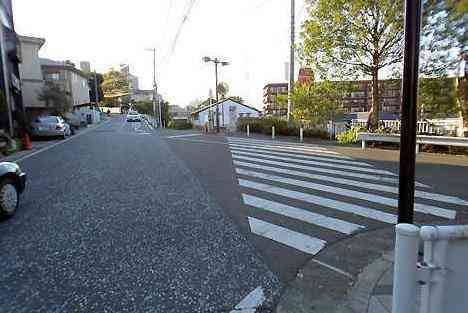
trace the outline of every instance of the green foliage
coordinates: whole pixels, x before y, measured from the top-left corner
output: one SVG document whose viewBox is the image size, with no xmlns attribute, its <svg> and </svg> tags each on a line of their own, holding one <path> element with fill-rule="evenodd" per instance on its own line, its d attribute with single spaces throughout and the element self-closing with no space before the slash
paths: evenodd
<svg viewBox="0 0 468 313">
<path fill-rule="evenodd" d="M 250 131 L 252 133 L 261 133 L 267 135 L 271 135 L 272 131 L 272 126 L 275 126 L 275 131 L 276 135 L 291 136 L 299 136 L 300 125 L 296 124 L 289 124 L 286 120 L 270 117 L 265 117 L 263 118 L 240 118 L 238 121 L 238 130 L 244 132 L 247 130 L 247 125 L 249 125 Z M 313 129 L 304 129 L 304 137 L 327 139 L 329 137 L 327 132 L 321 129 L 311 128 Z"/>
<path fill-rule="evenodd" d="M 454 78 L 448 78 L 440 77 L 438 78 L 431 78 L 421 79 L 419 86 L 418 104 L 420 115 L 420 119 L 429 118 L 439 118 L 456 117 L 456 116 L 460 109 L 457 102 L 457 95 L 456 82 Z"/>
<path fill-rule="evenodd" d="M 57 84 L 53 82 L 47 81 L 38 95 L 38 100 L 45 102 L 46 106 L 52 108 L 52 114 L 62 116 L 66 113 L 70 111 L 72 107 L 68 94 Z"/>
<path fill-rule="evenodd" d="M 356 144 L 358 141 L 358 137 L 357 139 L 358 134 L 362 129 L 358 127 L 353 127 L 345 132 L 341 133 L 336 136 L 338 143 L 343 144 Z"/>
<path fill-rule="evenodd" d="M 106 97 L 112 97 L 117 95 L 121 95 L 128 94 L 130 90 L 130 82 L 125 74 L 121 72 L 111 68 L 108 72 L 103 74 L 103 81 L 101 87 Z"/>
<path fill-rule="evenodd" d="M 149 115 L 153 115 L 153 102 L 151 101 L 140 101 L 134 103 L 134 109 L 140 113 L 143 114 Z"/>
<path fill-rule="evenodd" d="M 229 92 L 229 88 L 228 84 L 224 82 L 220 82 L 217 87 L 217 91 L 218 93 L 221 97 L 221 99 L 224 99 L 228 93 Z"/>
<path fill-rule="evenodd" d="M 193 127 L 193 126 L 189 121 L 185 120 L 170 120 L 168 124 L 168 128 L 176 129 L 181 130 L 192 129 Z"/>
<path fill-rule="evenodd" d="M 311 5 L 309 18 L 304 22 L 302 34 L 303 39 L 301 55 L 307 65 L 323 79 L 339 79 L 371 76 L 373 80 L 373 124 L 377 125 L 379 118 L 380 106 L 378 88 L 378 78 L 379 70 L 396 65 L 402 60 L 403 16 L 403 0 L 355 0 L 351 1 L 335 0 L 317 0 Z"/>
</svg>

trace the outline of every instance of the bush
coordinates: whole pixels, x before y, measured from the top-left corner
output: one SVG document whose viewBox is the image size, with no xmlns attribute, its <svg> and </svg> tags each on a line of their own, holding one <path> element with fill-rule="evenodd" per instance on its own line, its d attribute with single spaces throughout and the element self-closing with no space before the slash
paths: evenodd
<svg viewBox="0 0 468 313">
<path fill-rule="evenodd" d="M 246 132 L 247 125 L 250 125 L 250 133 L 261 133 L 267 135 L 271 135 L 272 131 L 272 126 L 275 126 L 275 134 L 285 136 L 294 136 L 298 137 L 300 132 L 300 126 L 296 123 L 289 124 L 286 120 L 276 118 L 268 117 L 262 118 L 239 118 L 237 129 L 242 132 Z M 330 137 L 326 131 L 319 129 L 304 129 L 304 137 L 319 138 L 323 139 L 327 139 Z"/>
<path fill-rule="evenodd" d="M 192 123 L 186 120 L 171 120 L 168 124 L 168 128 L 180 130 L 192 129 L 193 128 Z"/>
<path fill-rule="evenodd" d="M 357 139 L 358 134 L 361 130 L 361 128 L 359 127 L 353 127 L 345 132 L 341 133 L 336 136 L 338 143 L 343 144 L 356 144 L 358 141 L 358 137 Z"/>
</svg>

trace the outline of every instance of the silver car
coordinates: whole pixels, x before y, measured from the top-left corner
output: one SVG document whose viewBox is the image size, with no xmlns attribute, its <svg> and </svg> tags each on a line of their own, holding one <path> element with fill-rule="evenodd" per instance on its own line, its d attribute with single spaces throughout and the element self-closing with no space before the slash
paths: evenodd
<svg viewBox="0 0 468 313">
<path fill-rule="evenodd" d="M 32 127 L 32 135 L 39 137 L 61 137 L 65 138 L 71 135 L 70 127 L 61 117 L 57 116 L 45 116 L 41 117 L 37 117 L 31 125 Z"/>
</svg>

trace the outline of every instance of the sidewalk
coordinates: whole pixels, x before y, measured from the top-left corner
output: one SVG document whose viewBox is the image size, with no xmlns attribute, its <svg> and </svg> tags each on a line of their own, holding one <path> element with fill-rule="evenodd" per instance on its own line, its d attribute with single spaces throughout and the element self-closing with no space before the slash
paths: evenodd
<svg viewBox="0 0 468 313">
<path fill-rule="evenodd" d="M 289 283 L 283 291 L 275 312 L 282 313 L 390 313 L 392 297 L 394 228 L 390 226 L 382 229 L 370 230 L 342 240 L 324 250 L 308 262 L 298 274 L 295 280 Z"/>
</svg>

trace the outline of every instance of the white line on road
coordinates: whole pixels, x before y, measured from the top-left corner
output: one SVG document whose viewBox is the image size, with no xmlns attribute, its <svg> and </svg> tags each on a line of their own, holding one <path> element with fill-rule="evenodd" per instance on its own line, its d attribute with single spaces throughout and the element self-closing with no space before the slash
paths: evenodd
<svg viewBox="0 0 468 313">
<path fill-rule="evenodd" d="M 239 156 L 233 156 L 233 160 L 243 160 L 255 162 L 286 167 L 293 168 L 310 171 L 323 173 L 328 174 L 333 174 L 355 178 L 359 178 L 384 182 L 398 184 L 398 180 L 394 178 L 388 177 L 383 177 L 375 175 L 365 174 L 358 173 L 345 171 L 335 170 L 324 168 L 319 167 L 307 166 L 297 164 L 281 162 L 263 159 L 252 158 L 250 157 L 246 157 L 238 155 Z"/>
<path fill-rule="evenodd" d="M 327 148 L 319 145 L 311 144 L 297 143 L 293 142 L 281 141 L 263 140 L 253 139 L 240 138 L 236 137 L 228 137 L 227 139 L 228 141 L 237 142 L 247 143 L 260 144 L 267 144 L 283 146 L 300 147 L 311 148 L 315 148 L 327 150 Z"/>
<path fill-rule="evenodd" d="M 313 152 L 331 155 L 338 155 L 340 154 L 336 152 L 323 149 L 313 148 L 314 147 L 308 148 L 303 148 L 287 146 L 271 145 L 260 145 L 244 143 L 236 142 L 230 142 L 231 145 L 238 145 L 256 147 L 263 147 L 273 149 L 273 148 L 282 151 L 288 151 L 300 153 L 309 152 Z"/>
<path fill-rule="evenodd" d="M 398 207 L 398 200 L 377 195 L 362 192 L 348 189 L 325 185 L 278 176 L 241 169 L 235 169 L 238 174 L 262 179 L 296 186 L 313 190 L 336 194 L 342 196 L 390 206 L 396 208 Z M 419 203 L 414 203 L 414 211 L 450 219 L 454 219 L 456 216 L 456 211 Z"/>
<path fill-rule="evenodd" d="M 385 170 L 381 170 L 372 168 L 351 166 L 338 164 L 329 163 L 316 161 L 295 159 L 291 158 L 281 157 L 248 152 L 234 152 L 233 150 L 232 154 L 233 156 L 244 155 L 264 158 L 283 161 L 292 162 L 303 164 L 307 164 L 334 168 L 350 170 L 359 172 L 372 173 L 387 175 L 392 176 L 396 176 L 396 174 Z"/>
<path fill-rule="evenodd" d="M 314 204 L 325 207 L 331 208 L 339 211 L 353 214 L 387 223 L 394 224 L 398 221 L 396 215 L 373 209 L 366 207 L 349 203 L 304 193 L 286 189 L 266 184 L 251 181 L 243 179 L 239 179 L 239 185 L 248 188 L 274 194 L 301 201 Z"/>
<path fill-rule="evenodd" d="M 264 170 L 279 173 L 295 176 L 325 181 L 372 190 L 398 194 L 399 192 L 397 187 L 376 184 L 353 180 L 309 173 L 301 171 L 297 171 L 251 163 L 246 162 L 234 161 L 234 165 Z M 415 196 L 422 199 L 427 199 L 439 202 L 461 205 L 468 205 L 468 202 L 462 199 L 457 197 L 434 193 L 432 193 L 416 190 L 415 192 Z"/>
<path fill-rule="evenodd" d="M 266 152 L 258 149 L 252 148 L 242 148 L 230 147 L 231 151 L 238 152 L 243 152 L 241 151 L 249 152 L 262 153 L 266 155 L 272 155 L 288 157 L 299 159 L 313 160 L 320 161 L 336 163 L 353 165 L 369 167 L 373 167 L 373 165 L 367 163 L 355 161 L 339 159 L 328 157 L 322 157 L 303 155 L 294 154 L 290 153 L 276 152 Z"/>
<path fill-rule="evenodd" d="M 253 148 L 261 150 L 271 151 L 288 152 L 293 152 L 302 155 L 308 155 L 323 156 L 335 158 L 339 159 L 352 160 L 354 160 L 350 157 L 338 154 L 327 154 L 326 152 L 320 151 L 305 151 L 299 152 L 294 150 L 290 150 L 287 148 L 280 148 L 282 147 L 274 148 L 270 148 L 262 146 L 254 145 L 246 145 L 230 143 L 229 145 L 232 147 L 247 148 Z"/>
<path fill-rule="evenodd" d="M 260 220 L 252 217 L 248 217 L 251 232 L 258 235 L 283 244 L 309 254 L 315 255 L 325 247 L 326 242 L 320 239 L 296 232 L 283 227 Z"/>
<path fill-rule="evenodd" d="M 181 135 L 177 135 L 165 137 L 168 138 L 182 138 L 189 137 L 202 136 L 202 134 L 185 134 Z"/>
<path fill-rule="evenodd" d="M 346 234 L 351 234 L 361 229 L 365 229 L 365 226 L 363 226 L 338 219 L 329 217 L 302 209 L 275 202 L 249 195 L 243 193 L 242 197 L 245 204 L 259 209 L 264 210 L 295 219 L 311 224 L 312 224 Z"/>
<path fill-rule="evenodd" d="M 62 144 L 67 143 L 67 142 L 72 140 L 81 136 L 97 129 L 109 123 L 112 120 L 109 120 L 96 127 L 89 129 L 83 131 L 79 133 L 64 140 L 62 140 L 49 146 L 47 146 L 39 150 L 26 155 L 16 160 L 11 161 L 13 162 L 19 163 L 34 156 L 44 152 Z"/>
<path fill-rule="evenodd" d="M 354 280 L 354 276 L 351 274 L 345 271 L 333 266 L 326 263 L 320 261 L 316 259 L 312 259 L 311 261 L 327 268 L 331 270 L 341 274 L 351 279 L 352 280 Z"/>
<path fill-rule="evenodd" d="M 254 313 L 258 310 L 256 309 L 261 306 L 265 300 L 265 296 L 263 290 L 264 289 L 260 286 L 254 290 L 247 295 L 241 302 L 235 306 L 233 310 L 230 311 L 230 313 Z"/>
</svg>

